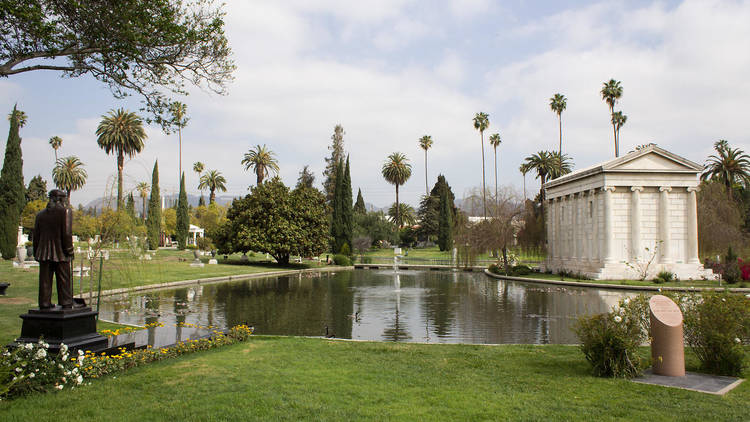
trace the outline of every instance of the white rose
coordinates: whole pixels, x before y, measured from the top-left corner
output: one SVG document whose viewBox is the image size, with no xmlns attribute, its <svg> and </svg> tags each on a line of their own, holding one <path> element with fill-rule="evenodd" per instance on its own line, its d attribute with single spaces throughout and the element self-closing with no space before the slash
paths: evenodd
<svg viewBox="0 0 750 422">
<path fill-rule="evenodd" d="M 618 323 L 620 323 L 622 320 L 622 318 L 618 315 L 617 314 L 614 318 L 614 321 Z"/>
<path fill-rule="evenodd" d="M 630 299 L 629 298 L 625 298 L 627 299 L 624 299 L 623 304 L 628 305 L 630 303 Z"/>
<path fill-rule="evenodd" d="M 31 373 L 30 375 L 29 373 L 29 378 L 33 378 L 35 377 L 35 373 Z"/>
<path fill-rule="evenodd" d="M 738 344 L 742 342 L 741 341 L 739 338 L 735 338 L 734 341 L 734 342 Z"/>
<path fill-rule="evenodd" d="M 76 379 L 77 384 L 79 384 L 80 385 L 83 381 L 83 377 L 80 375 L 78 375 Z"/>
<path fill-rule="evenodd" d="M 35 355 L 36 358 L 38 359 L 42 359 L 46 357 L 47 355 L 47 354 L 46 350 L 42 349 L 39 349 Z"/>
<path fill-rule="evenodd" d="M 65 387 L 62 385 L 57 385 L 55 388 L 59 390 L 61 390 Z"/>
<path fill-rule="evenodd" d="M 24 347 L 28 350 L 32 350 L 33 348 L 33 344 L 31 343 L 26 343 Z"/>
<path fill-rule="evenodd" d="M 15 368 L 16 372 L 20 373 L 22 370 L 20 367 L 16 367 L 18 368 Z"/>
</svg>

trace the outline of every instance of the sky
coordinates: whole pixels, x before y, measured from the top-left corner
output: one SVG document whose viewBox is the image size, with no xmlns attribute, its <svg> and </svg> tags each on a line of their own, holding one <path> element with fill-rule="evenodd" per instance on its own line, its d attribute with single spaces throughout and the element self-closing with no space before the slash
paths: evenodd
<svg viewBox="0 0 750 422">
<path fill-rule="evenodd" d="M 499 184 L 522 190 L 523 177 L 518 169 L 524 158 L 541 150 L 557 150 L 559 139 L 557 115 L 549 109 L 549 100 L 556 92 L 567 96 L 567 109 L 562 113 L 563 149 L 578 169 L 614 158 L 613 136 L 608 107 L 599 94 L 603 83 L 613 78 L 622 82 L 623 95 L 616 107 L 629 117 L 620 134 L 620 155 L 649 142 L 702 164 L 719 138 L 750 153 L 750 122 L 746 105 L 750 90 L 750 1 L 537 1 L 437 0 L 433 1 L 383 0 L 373 2 L 288 0 L 284 1 L 230 1 L 226 6 L 226 30 L 237 69 L 225 97 L 193 88 L 188 96 L 175 98 L 187 104 L 190 121 L 182 133 L 182 161 L 189 193 L 197 194 L 198 176 L 191 167 L 196 160 L 226 175 L 229 196 L 246 195 L 256 179 L 240 165 L 243 154 L 256 145 L 266 145 L 277 155 L 284 183 L 293 186 L 303 166 L 310 165 L 319 188 L 335 124 L 345 127 L 345 151 L 350 154 L 353 190 L 361 188 L 365 201 L 381 208 L 395 201 L 395 189 L 382 178 L 381 167 L 390 153 L 403 152 L 412 164 L 412 176 L 400 190 L 400 199 L 415 206 L 425 191 L 425 156 L 417 141 L 426 134 L 435 142 L 427 157 L 429 186 L 443 173 L 458 198 L 482 183 L 480 135 L 471 122 L 477 111 L 489 114 L 490 126 L 485 133 L 486 184 L 494 188 L 494 154 L 487 137 L 499 132 L 503 141 L 497 150 Z M 60 156 L 76 155 L 83 161 L 89 176 L 86 187 L 71 194 L 74 205 L 106 195 L 116 177 L 116 161 L 97 146 L 95 130 L 104 113 L 120 107 L 137 112 L 141 107 L 138 97 L 116 100 L 106 86 L 89 77 L 63 78 L 53 71 L 35 71 L 0 79 L 0 109 L 10 111 L 15 104 L 28 115 L 28 124 L 21 130 L 25 182 L 40 173 L 52 189 L 51 174 L 55 155 L 47 140 L 54 135 L 63 138 Z M 144 151 L 125 163 L 124 184 L 127 192 L 141 181 L 150 182 L 152 166 L 158 158 L 163 195 L 178 191 L 178 137 L 148 125 Z M 530 173 L 525 177 L 528 197 L 540 186 Z M 5 149 L 8 121 L 0 120 L 0 148 Z"/>
</svg>

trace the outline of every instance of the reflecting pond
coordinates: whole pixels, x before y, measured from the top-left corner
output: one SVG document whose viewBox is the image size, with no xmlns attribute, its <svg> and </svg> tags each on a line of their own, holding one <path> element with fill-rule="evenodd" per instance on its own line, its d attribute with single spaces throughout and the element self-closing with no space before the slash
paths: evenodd
<svg viewBox="0 0 750 422">
<path fill-rule="evenodd" d="M 308 273 L 195 286 L 103 298 L 100 315 L 105 320 L 140 325 L 159 322 L 176 330 L 175 336 L 181 338 L 178 325 L 183 324 L 224 328 L 243 323 L 254 325 L 257 334 L 324 336 L 327 330 L 338 338 L 413 342 L 495 344 L 508 343 L 543 344 L 554 343 L 561 344 L 578 342 L 570 329 L 578 315 L 605 312 L 621 299 L 632 294 L 621 291 L 551 286 L 493 279 L 482 273 L 435 271 L 354 270 L 331 273 Z"/>
</svg>

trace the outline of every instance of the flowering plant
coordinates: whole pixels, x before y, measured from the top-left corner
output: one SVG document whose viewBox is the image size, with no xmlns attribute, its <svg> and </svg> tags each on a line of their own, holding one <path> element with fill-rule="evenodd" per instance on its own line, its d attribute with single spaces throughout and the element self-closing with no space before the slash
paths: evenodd
<svg viewBox="0 0 750 422">
<path fill-rule="evenodd" d="M 14 397 L 36 391 L 61 390 L 66 387 L 74 388 L 84 381 L 77 362 L 69 359 L 69 351 L 66 345 L 62 344 L 59 353 L 55 355 L 48 352 L 49 345 L 41 339 L 38 343 L 27 343 L 6 351 L 0 355 L 0 398 Z"/>
</svg>

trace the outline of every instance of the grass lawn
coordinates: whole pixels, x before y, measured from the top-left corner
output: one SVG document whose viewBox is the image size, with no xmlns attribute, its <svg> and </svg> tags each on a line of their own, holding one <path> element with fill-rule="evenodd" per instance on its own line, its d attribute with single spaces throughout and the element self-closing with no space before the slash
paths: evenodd
<svg viewBox="0 0 750 422">
<path fill-rule="evenodd" d="M 567 281 L 587 283 L 608 284 L 639 286 L 670 287 L 680 287 L 684 288 L 695 287 L 748 287 L 746 283 L 739 283 L 732 285 L 724 283 L 720 286 L 718 281 L 700 280 L 683 280 L 657 284 L 650 280 L 582 280 L 569 277 L 565 277 L 561 280 L 560 276 L 555 274 L 539 273 L 532 273 L 525 276 L 517 276 L 523 278 L 532 278 L 559 281 Z"/>
<path fill-rule="evenodd" d="M 159 250 L 152 261 L 138 261 L 125 252 L 111 254 L 110 260 L 104 261 L 102 275 L 102 290 L 131 287 L 200 278 L 248 274 L 271 271 L 308 268 L 318 265 L 314 263 L 292 264 L 283 267 L 273 263 L 259 261 L 265 259 L 265 254 L 250 257 L 250 263 L 240 262 L 240 255 L 229 256 L 228 261 L 219 256 L 219 265 L 206 265 L 202 268 L 190 267 L 193 256 L 192 251 Z M 37 306 L 38 294 L 38 267 L 23 269 L 14 269 L 11 261 L 0 260 L 0 282 L 8 282 L 12 285 L 6 290 L 6 296 L 0 296 L 0 344 L 6 344 L 19 336 L 22 322 L 19 316 L 29 309 Z M 91 285 L 96 290 L 98 263 L 97 261 L 92 272 L 93 278 L 85 276 L 81 284 L 84 292 L 88 292 Z M 99 329 L 114 329 L 121 326 L 112 324 L 100 323 Z M 74 277 L 73 284 L 75 294 L 79 294 L 79 278 Z M 53 301 L 56 297 L 56 289 L 53 289 Z M 76 261 L 76 267 L 80 266 L 80 261 Z M 87 260 L 84 266 L 91 266 Z M 203 261 L 207 262 L 208 258 L 204 256 Z"/>
<path fill-rule="evenodd" d="M 618 379 L 603 379 L 590 376 L 589 366 L 576 346 L 506 346 L 430 345 L 331 341 L 320 339 L 254 337 L 248 342 L 148 365 L 111 377 L 96 380 L 77 390 L 34 395 L 0 403 L 0 414 L 4 421 L 28 421 L 31 415 L 40 420 L 107 420 L 128 421 L 157 420 L 403 420 L 638 420 L 661 421 L 686 420 L 745 420 L 750 413 L 750 383 L 744 383 L 723 397 L 682 390 L 638 384 Z M 688 367 L 696 365 L 692 355 L 688 355 Z"/>
<path fill-rule="evenodd" d="M 453 257 L 451 251 L 440 251 L 438 246 L 424 248 L 409 248 L 406 258 L 415 259 L 434 259 L 449 260 Z M 393 260 L 394 255 L 392 249 L 371 249 L 363 255 L 367 257 L 378 258 Z M 521 261 L 540 261 L 544 260 L 544 255 L 526 253 L 520 250 L 516 251 L 509 251 L 509 253 L 516 253 Z M 477 256 L 475 260 L 485 260 L 496 261 L 496 258 L 491 257 L 488 252 Z M 407 252 L 407 248 L 402 248 L 402 256 Z"/>
</svg>

